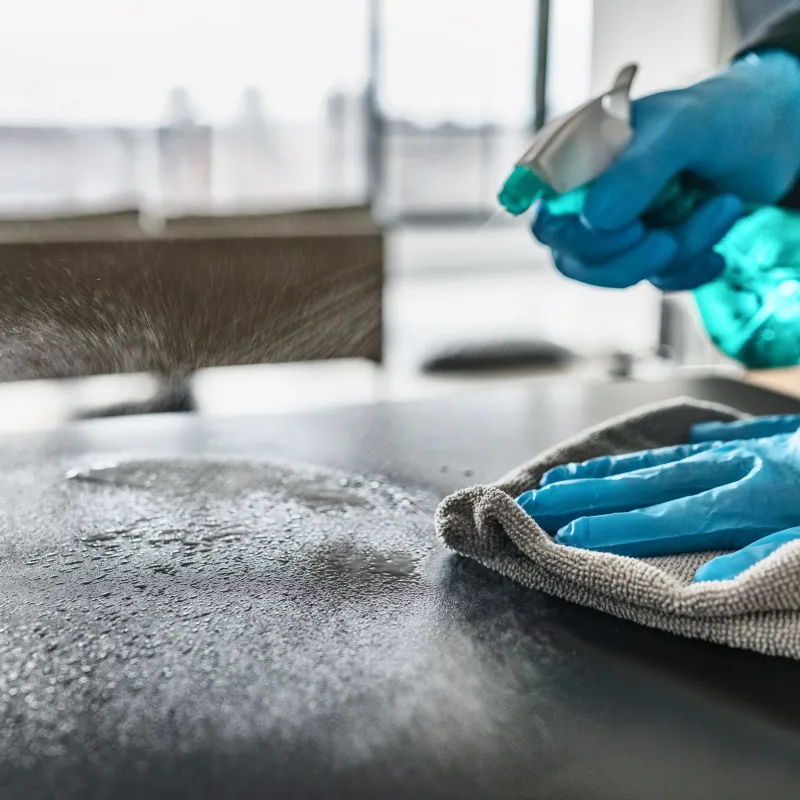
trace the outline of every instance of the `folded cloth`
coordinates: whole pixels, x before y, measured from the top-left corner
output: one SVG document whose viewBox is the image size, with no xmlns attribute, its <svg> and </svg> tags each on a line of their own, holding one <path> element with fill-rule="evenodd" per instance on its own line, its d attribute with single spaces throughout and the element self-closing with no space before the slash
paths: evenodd
<svg viewBox="0 0 800 800">
<path fill-rule="evenodd" d="M 800 540 L 787 544 L 733 580 L 693 583 L 693 575 L 701 565 L 726 551 L 713 551 L 646 558 L 634 558 L 557 545 L 515 501 L 525 491 L 537 488 L 544 473 L 557 465 L 688 442 L 690 426 L 702 422 L 735 420 L 747 416 L 731 408 L 683 398 L 667 403 L 646 407 L 589 430 L 538 456 L 493 484 L 461 490 L 444 499 L 436 513 L 436 525 L 439 538 L 449 548 L 534 589 L 632 621 L 675 634 L 769 654 L 800 659 Z"/>
</svg>

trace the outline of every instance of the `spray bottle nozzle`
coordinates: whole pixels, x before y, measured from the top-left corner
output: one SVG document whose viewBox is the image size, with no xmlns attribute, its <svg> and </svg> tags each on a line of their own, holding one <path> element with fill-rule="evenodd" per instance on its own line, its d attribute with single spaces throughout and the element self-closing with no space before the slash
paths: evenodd
<svg viewBox="0 0 800 800">
<path fill-rule="evenodd" d="M 549 187 L 530 168 L 523 166 L 517 166 L 505 182 L 498 196 L 498 200 L 504 209 L 513 216 L 518 216 L 524 213 L 535 203 L 548 193 Z"/>
<path fill-rule="evenodd" d="M 584 104 L 572 112 L 549 122 L 535 137 L 530 147 L 517 163 L 516 167 L 505 183 L 498 197 L 500 203 L 511 215 L 519 216 L 538 200 L 565 194 L 591 182 L 606 170 L 628 145 L 632 136 L 630 120 L 630 91 L 637 67 L 631 65 L 621 69 L 610 90 Z"/>
</svg>

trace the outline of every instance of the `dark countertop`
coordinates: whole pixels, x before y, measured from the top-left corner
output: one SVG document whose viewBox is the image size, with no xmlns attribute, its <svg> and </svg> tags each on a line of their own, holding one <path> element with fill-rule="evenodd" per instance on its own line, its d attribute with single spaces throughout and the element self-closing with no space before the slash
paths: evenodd
<svg viewBox="0 0 800 800">
<path fill-rule="evenodd" d="M 270 797 L 427 798 L 795 798 L 800 784 L 800 664 L 672 637 L 529 591 L 437 546 L 430 515 L 443 494 L 471 483 L 489 481 L 567 435 L 638 405 L 683 394 L 731 404 L 754 413 L 800 412 L 799 402 L 723 379 L 700 379 L 656 384 L 554 384 L 496 389 L 427 401 L 252 419 L 211 419 L 184 415 L 96 420 L 41 434 L 7 438 L 0 456 L 0 798 L 255 798 Z M 319 464 L 319 471 L 288 465 Z"/>
</svg>

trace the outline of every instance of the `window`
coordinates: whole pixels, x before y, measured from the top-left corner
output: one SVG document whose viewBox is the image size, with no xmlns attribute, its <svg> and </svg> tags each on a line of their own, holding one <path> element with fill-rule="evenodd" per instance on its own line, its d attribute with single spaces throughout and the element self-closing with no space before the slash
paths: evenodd
<svg viewBox="0 0 800 800">
<path fill-rule="evenodd" d="M 363 148 L 363 95 L 367 80 L 368 0 L 294 0 L 290 3 L 261 0 L 212 0 L 200 3 L 189 0 L 30 0 L 3 4 L 0 17 L 4 40 L 0 61 L 4 84 L 0 97 L 0 213 L 10 214 L 131 205 L 204 210 L 246 205 L 304 205 L 361 198 L 366 194 Z"/>
<path fill-rule="evenodd" d="M 489 3 L 484 0 L 383 0 L 379 4 L 376 103 L 382 141 L 379 170 L 381 210 L 391 218 L 482 215 L 494 208 L 497 188 L 512 163 L 526 148 L 535 120 L 535 80 L 538 4 L 529 0 L 506 0 L 502 3 Z"/>
<path fill-rule="evenodd" d="M 0 215 L 138 207 L 171 213 L 358 202 L 370 196 L 390 220 L 417 216 L 481 214 L 491 208 L 498 182 L 528 142 L 535 115 L 537 23 L 545 1 L 395 0 L 215 0 L 199 3 L 188 0 L 30 0 L 4 4 L 0 12 L 4 41 L 0 61 L 4 81 L 0 99 Z"/>
</svg>

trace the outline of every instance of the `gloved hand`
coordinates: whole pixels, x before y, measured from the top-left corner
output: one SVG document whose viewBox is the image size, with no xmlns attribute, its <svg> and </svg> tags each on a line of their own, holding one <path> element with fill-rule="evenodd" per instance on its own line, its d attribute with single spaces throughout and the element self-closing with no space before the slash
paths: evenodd
<svg viewBox="0 0 800 800">
<path fill-rule="evenodd" d="M 545 475 L 538 489 L 524 494 L 517 500 L 525 511 L 560 544 L 623 555 L 646 557 L 715 549 L 740 551 L 710 561 L 697 572 L 695 580 L 719 580 L 733 577 L 787 541 L 800 536 L 800 433 L 759 439 L 698 443 L 597 459 L 555 467 Z"/>
<path fill-rule="evenodd" d="M 617 288 L 628 287 L 646 279 L 665 291 L 692 289 L 715 278 L 724 267 L 721 257 L 712 250 L 741 215 L 745 204 L 768 204 L 776 202 L 792 187 L 800 172 L 800 60 L 786 52 L 775 51 L 739 60 L 714 77 L 685 89 L 655 94 L 633 102 L 634 139 L 625 153 L 588 189 L 582 215 L 555 215 L 541 204 L 533 225 L 534 236 L 551 248 L 556 266 L 565 276 L 593 285 Z M 711 181 L 721 194 L 700 207 L 686 222 L 670 230 L 645 230 L 640 218 L 664 186 L 681 172 L 690 172 Z"/>
</svg>

